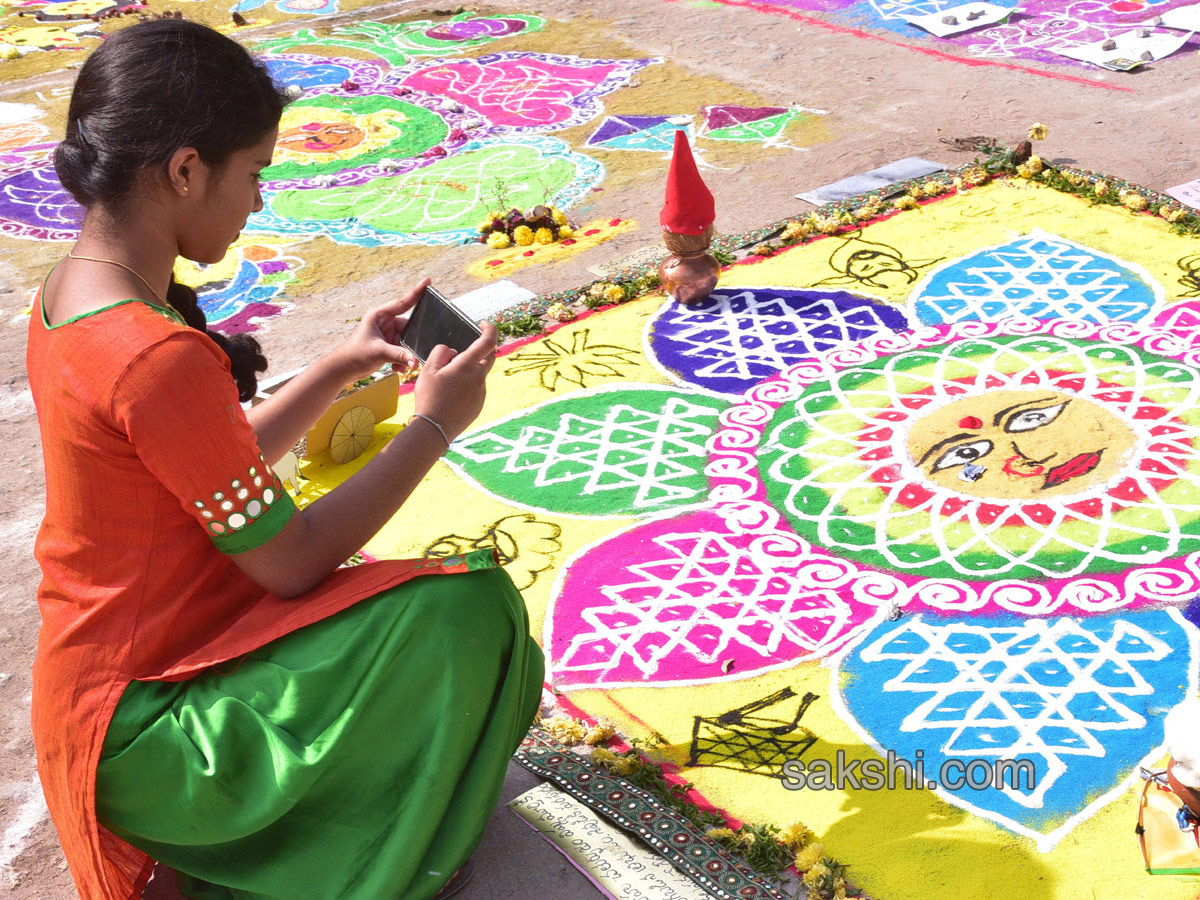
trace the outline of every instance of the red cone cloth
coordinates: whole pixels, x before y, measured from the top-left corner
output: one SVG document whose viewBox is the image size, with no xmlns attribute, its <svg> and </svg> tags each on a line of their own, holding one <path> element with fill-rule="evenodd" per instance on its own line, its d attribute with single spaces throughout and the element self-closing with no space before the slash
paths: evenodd
<svg viewBox="0 0 1200 900">
<path fill-rule="evenodd" d="M 673 155 L 668 173 L 664 205 L 660 213 L 660 224 L 666 230 L 678 234 L 701 235 L 715 221 L 715 207 L 714 198 L 699 175 L 685 131 L 680 129 L 675 132 Z"/>
</svg>

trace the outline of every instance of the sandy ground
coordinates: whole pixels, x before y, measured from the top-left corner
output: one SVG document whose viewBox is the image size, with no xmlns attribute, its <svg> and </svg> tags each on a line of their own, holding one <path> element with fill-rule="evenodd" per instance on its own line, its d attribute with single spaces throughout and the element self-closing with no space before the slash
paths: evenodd
<svg viewBox="0 0 1200 900">
<path fill-rule="evenodd" d="M 1092 84 L 996 66 L 974 66 L 744 8 L 657 0 L 550 0 L 527 7 L 488 6 L 484 9 L 536 12 L 626 45 L 639 56 L 661 56 L 698 75 L 715 76 L 768 102 L 823 109 L 826 140 L 806 150 L 779 150 L 704 173 L 718 203 L 718 226 L 726 232 L 740 231 L 810 209 L 793 194 L 905 156 L 921 156 L 954 166 L 969 161 L 972 154 L 953 150 L 941 140 L 982 133 L 1013 141 L 1035 120 L 1051 127 L 1042 155 L 1162 189 L 1200 176 L 1200 120 L 1192 114 L 1200 97 L 1196 54 L 1190 51 L 1131 75 L 1064 67 L 1043 72 L 1089 79 Z M 43 485 L 37 430 L 23 365 L 26 321 L 19 313 L 33 284 L 24 264 L 46 249 L 8 243 L 0 263 L 0 567 L 0 893 L 16 900 L 64 900 L 75 895 L 37 786 L 29 731 L 30 675 L 39 621 L 34 600 L 38 574 L 30 551 L 41 512 Z M 451 295 L 479 286 L 464 270 L 479 248 L 461 247 L 414 254 L 412 260 L 377 271 L 368 260 L 353 274 L 329 272 L 320 282 L 341 286 L 295 295 L 296 310 L 273 321 L 262 337 L 276 372 L 302 365 L 348 330 L 352 319 L 400 282 L 427 272 Z M 644 163 L 611 182 L 577 218 L 621 216 L 643 227 L 557 266 L 521 270 L 513 279 L 535 291 L 557 290 L 590 279 L 585 267 L 655 242 L 663 161 L 645 153 Z M 593 890 L 538 840 L 508 839 L 511 814 L 501 810 L 480 853 L 485 873 L 461 897 L 579 897 Z M 648 76 L 641 90 L 656 90 L 668 107 L 672 84 Z M 18 95 L 27 85 L 0 85 L 0 100 Z M 427 14 L 436 6 L 405 5 L 406 17 Z M 68 84 L 70 75 L 40 76 L 45 84 Z"/>
</svg>

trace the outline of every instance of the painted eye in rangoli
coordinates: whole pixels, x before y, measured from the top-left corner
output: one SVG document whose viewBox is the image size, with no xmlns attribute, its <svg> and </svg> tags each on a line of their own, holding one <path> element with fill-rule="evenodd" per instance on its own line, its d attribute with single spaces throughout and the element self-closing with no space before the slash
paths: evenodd
<svg viewBox="0 0 1200 900">
<path fill-rule="evenodd" d="M 935 472 L 949 468 L 973 463 L 989 454 L 992 450 L 994 445 L 990 440 L 983 439 L 957 445 L 949 449 L 940 456 L 933 465 L 931 472 Z"/>
<path fill-rule="evenodd" d="M 1031 431 L 1049 424 L 1055 420 L 1063 411 L 1070 401 L 1066 401 L 1052 406 L 1023 410 L 1010 417 L 1004 426 L 1005 433 L 1017 433 Z"/>
</svg>

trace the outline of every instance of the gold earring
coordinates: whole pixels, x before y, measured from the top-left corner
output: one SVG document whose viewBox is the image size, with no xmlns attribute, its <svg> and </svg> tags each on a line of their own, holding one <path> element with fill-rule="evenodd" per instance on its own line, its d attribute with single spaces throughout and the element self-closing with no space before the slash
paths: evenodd
<svg viewBox="0 0 1200 900">
<path fill-rule="evenodd" d="M 189 189 L 189 188 L 186 184 L 182 189 L 185 194 Z"/>
</svg>

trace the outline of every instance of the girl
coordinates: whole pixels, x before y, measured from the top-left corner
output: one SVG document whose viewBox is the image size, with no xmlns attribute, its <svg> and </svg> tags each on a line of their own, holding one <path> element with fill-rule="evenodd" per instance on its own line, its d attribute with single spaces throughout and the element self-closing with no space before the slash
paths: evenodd
<svg viewBox="0 0 1200 900">
<path fill-rule="evenodd" d="M 176 256 L 215 264 L 262 201 L 258 176 L 270 162 L 284 100 L 269 76 L 236 42 L 198 24 L 168 18 L 134 26 L 107 40 L 81 67 L 55 163 L 61 182 L 87 210 L 78 242 L 44 282 L 31 322 L 27 362 L 44 444 L 48 506 L 35 551 L 44 572 L 38 598 L 43 619 L 34 674 L 33 732 L 46 797 L 82 900 L 126 900 L 139 896 L 157 859 L 176 869 L 188 896 L 248 900 L 424 900 L 437 894 L 474 849 L 496 800 L 508 761 L 535 714 L 544 668 L 520 596 L 487 552 L 440 561 L 397 561 L 338 570 L 397 510 L 452 441 L 480 413 L 496 344 L 493 325 L 462 354 L 437 347 L 416 382 L 414 419 L 369 464 L 339 488 L 299 511 L 270 469 L 347 384 L 387 363 L 410 364 L 396 337 L 427 282 L 368 314 L 349 339 L 249 414 L 240 409 L 264 363 L 252 339 L 216 342 L 191 294 L 171 281 Z"/>
</svg>

